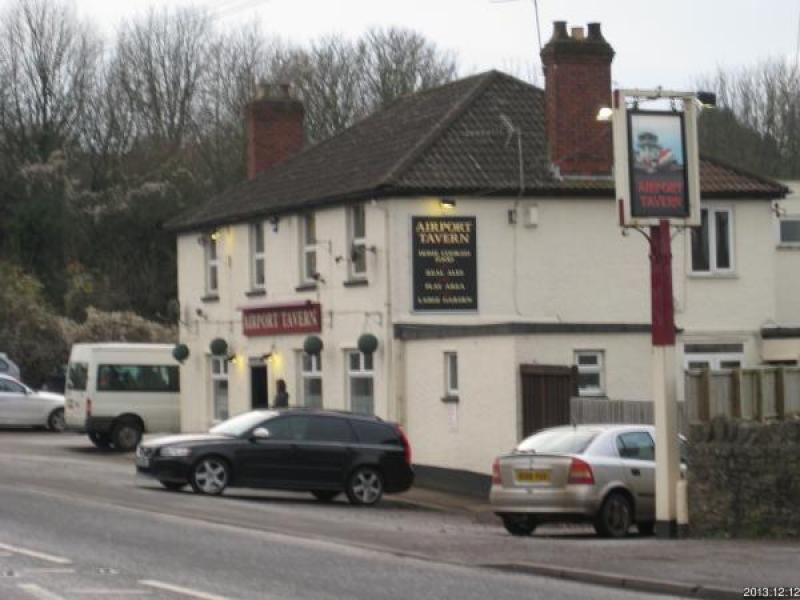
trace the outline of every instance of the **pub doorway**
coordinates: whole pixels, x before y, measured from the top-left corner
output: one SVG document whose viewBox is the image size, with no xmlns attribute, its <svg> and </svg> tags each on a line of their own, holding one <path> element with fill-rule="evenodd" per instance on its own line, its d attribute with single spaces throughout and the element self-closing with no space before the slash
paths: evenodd
<svg viewBox="0 0 800 600">
<path fill-rule="evenodd" d="M 543 428 L 565 425 L 570 423 L 570 399 L 578 394 L 578 378 L 577 367 L 561 366 L 521 365 L 522 411 L 522 438 L 526 437 Z"/>
<path fill-rule="evenodd" d="M 252 409 L 266 409 L 268 405 L 267 367 L 263 361 L 259 360 L 258 364 L 250 364 L 250 370 L 251 392 L 251 405 Z"/>
</svg>

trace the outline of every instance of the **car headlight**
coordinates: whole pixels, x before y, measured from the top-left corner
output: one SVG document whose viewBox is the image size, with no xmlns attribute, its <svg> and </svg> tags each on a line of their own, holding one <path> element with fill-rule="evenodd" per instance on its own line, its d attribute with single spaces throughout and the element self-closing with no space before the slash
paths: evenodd
<svg viewBox="0 0 800 600">
<path fill-rule="evenodd" d="M 191 455 L 191 448 L 185 447 L 166 447 L 161 449 L 160 454 L 165 457 L 185 457 Z"/>
</svg>

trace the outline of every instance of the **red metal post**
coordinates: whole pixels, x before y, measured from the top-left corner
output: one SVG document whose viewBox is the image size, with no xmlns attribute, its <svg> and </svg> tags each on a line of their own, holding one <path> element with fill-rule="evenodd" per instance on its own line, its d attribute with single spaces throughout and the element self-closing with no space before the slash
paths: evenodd
<svg viewBox="0 0 800 600">
<path fill-rule="evenodd" d="M 654 346 L 675 346 L 674 308 L 673 301 L 671 240 L 669 222 L 663 218 L 658 225 L 650 228 L 651 297 L 652 335 L 652 342 Z"/>
</svg>

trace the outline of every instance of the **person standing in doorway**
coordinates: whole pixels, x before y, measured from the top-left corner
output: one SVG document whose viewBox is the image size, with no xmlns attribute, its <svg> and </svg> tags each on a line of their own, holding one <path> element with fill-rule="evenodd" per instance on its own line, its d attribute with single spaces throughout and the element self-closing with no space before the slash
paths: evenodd
<svg viewBox="0 0 800 600">
<path fill-rule="evenodd" d="M 276 394 L 274 400 L 274 408 L 288 408 L 289 404 L 289 395 L 286 389 L 286 382 L 282 379 L 278 379 L 276 382 Z"/>
</svg>

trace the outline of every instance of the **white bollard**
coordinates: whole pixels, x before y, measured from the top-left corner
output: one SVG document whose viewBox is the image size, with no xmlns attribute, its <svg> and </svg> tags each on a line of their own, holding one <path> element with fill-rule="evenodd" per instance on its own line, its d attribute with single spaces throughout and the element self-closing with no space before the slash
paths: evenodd
<svg viewBox="0 0 800 600">
<path fill-rule="evenodd" d="M 676 485 L 676 519 L 677 523 L 678 537 L 688 537 L 689 512 L 688 507 L 688 482 L 684 479 L 680 479 Z"/>
</svg>

